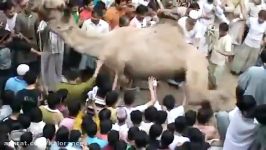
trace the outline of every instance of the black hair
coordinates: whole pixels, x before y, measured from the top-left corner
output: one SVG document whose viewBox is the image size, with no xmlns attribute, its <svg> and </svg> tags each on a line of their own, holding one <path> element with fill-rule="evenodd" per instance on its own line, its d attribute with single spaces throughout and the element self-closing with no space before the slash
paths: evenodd
<svg viewBox="0 0 266 150">
<path fill-rule="evenodd" d="M 61 103 L 63 103 L 66 98 L 67 98 L 68 94 L 68 90 L 66 89 L 59 89 L 56 93 L 56 94 L 59 98 Z"/>
<path fill-rule="evenodd" d="M 135 95 L 134 91 L 130 90 L 126 90 L 128 91 L 125 91 L 124 96 L 124 101 L 125 105 L 132 105 L 134 103 L 135 99 Z"/>
<path fill-rule="evenodd" d="M 30 125 L 31 124 L 31 120 L 30 117 L 24 114 L 20 114 L 18 117 L 18 120 L 22 126 L 23 129 L 27 129 Z"/>
<path fill-rule="evenodd" d="M 140 131 L 136 133 L 135 140 L 134 139 L 136 147 L 139 148 L 145 148 L 148 143 L 148 138 L 149 140 L 147 133 L 145 131 L 141 131 L 140 129 Z"/>
<path fill-rule="evenodd" d="M 242 100 L 237 102 L 236 105 L 245 117 L 252 118 L 254 117 L 254 111 L 256 106 L 256 102 L 253 96 L 249 95 L 244 95 Z"/>
<path fill-rule="evenodd" d="M 29 115 L 31 120 L 31 122 L 33 122 L 37 123 L 41 121 L 42 121 L 43 115 L 42 116 L 42 111 L 37 107 L 35 108 L 33 108 L 30 113 Z"/>
<path fill-rule="evenodd" d="M 139 125 L 142 121 L 142 112 L 138 110 L 135 110 L 131 112 L 130 115 L 131 120 L 134 125 Z"/>
<path fill-rule="evenodd" d="M 227 23 L 223 22 L 224 23 L 220 23 L 219 28 L 220 31 L 228 32 L 229 30 L 229 25 Z"/>
<path fill-rule="evenodd" d="M 45 138 L 50 140 L 50 141 L 54 138 L 56 130 L 55 125 L 51 124 L 46 124 L 43 129 L 43 137 L 45 137 Z"/>
<path fill-rule="evenodd" d="M 107 9 L 106 4 L 102 1 L 98 1 L 94 7 L 94 10 L 100 11 L 102 15 L 101 17 L 103 17 L 104 13 L 103 11 Z"/>
<path fill-rule="evenodd" d="M 99 87 L 99 88 L 96 95 L 102 98 L 105 98 L 107 93 L 111 91 L 112 90 L 112 86 L 111 82 L 106 82 L 106 83 L 101 86 L 103 87 Z"/>
<path fill-rule="evenodd" d="M 139 132 L 139 128 L 138 127 L 134 127 L 134 126 L 130 128 L 129 127 L 127 139 L 130 141 L 133 141 L 135 139 L 137 131 L 138 132 Z"/>
<path fill-rule="evenodd" d="M 126 150 L 127 148 L 127 143 L 125 141 L 121 140 L 120 140 L 117 142 L 116 143 L 114 147 L 114 150 Z"/>
<path fill-rule="evenodd" d="M 166 122 L 167 116 L 167 112 L 162 110 L 158 111 L 157 111 L 156 115 L 157 115 L 155 119 L 155 122 L 158 124 L 164 124 Z"/>
<path fill-rule="evenodd" d="M 61 144 L 57 146 L 62 147 L 68 146 L 67 145 L 69 141 L 69 132 L 68 128 L 64 127 L 66 126 L 62 126 L 57 130 L 56 134 L 55 141 Z"/>
<path fill-rule="evenodd" d="M 110 107 L 114 106 L 117 102 L 118 100 L 119 95 L 118 92 L 114 91 L 110 91 L 112 92 L 107 93 L 105 100 L 106 101 L 106 105 Z"/>
<path fill-rule="evenodd" d="M 100 88 L 99 89 L 105 86 L 106 83 L 111 83 L 111 81 L 109 76 L 110 75 L 101 73 L 97 76 L 96 81 L 96 86 Z"/>
<path fill-rule="evenodd" d="M 235 92 L 236 97 L 236 101 L 238 101 L 242 100 L 245 92 L 245 90 L 244 90 L 239 86 L 237 86 Z"/>
<path fill-rule="evenodd" d="M 86 115 L 83 119 L 81 125 L 82 133 L 87 133 L 87 127 L 90 126 L 91 123 L 95 123 L 94 122 L 91 116 Z"/>
<path fill-rule="evenodd" d="M 51 109 L 55 109 L 58 104 L 59 104 L 60 100 L 56 94 L 54 93 L 49 93 L 48 97 L 47 95 L 47 99 L 48 107 Z"/>
<path fill-rule="evenodd" d="M 78 130 L 72 130 L 70 131 L 69 142 L 78 142 L 81 136 L 81 132 Z"/>
<path fill-rule="evenodd" d="M 97 133 L 97 126 L 95 122 L 91 122 L 89 126 L 85 127 L 88 129 L 86 129 L 87 131 L 87 135 L 90 137 L 94 137 Z"/>
<path fill-rule="evenodd" d="M 74 101 L 70 104 L 68 104 L 69 116 L 76 117 L 78 114 L 81 108 L 81 104 L 80 101 Z"/>
<path fill-rule="evenodd" d="M 122 27 L 123 27 L 129 24 L 130 21 L 128 17 L 126 16 L 121 16 L 119 19 L 119 26 Z"/>
<path fill-rule="evenodd" d="M 166 95 L 163 99 L 163 104 L 167 109 L 168 110 L 172 110 L 175 106 L 175 99 L 173 95 Z"/>
<path fill-rule="evenodd" d="M 136 14 L 142 15 L 146 15 L 144 14 L 148 12 L 148 7 L 145 6 L 141 4 L 142 5 L 139 5 L 136 9 Z"/>
<path fill-rule="evenodd" d="M 103 16 L 103 12 L 100 10 L 96 8 L 94 8 L 92 12 L 92 16 L 97 17 L 102 17 Z"/>
<path fill-rule="evenodd" d="M 110 120 L 102 120 L 104 121 L 100 121 L 100 133 L 103 134 L 107 134 L 112 128 L 112 121 Z"/>
<path fill-rule="evenodd" d="M 84 5 L 89 5 L 92 1 L 93 0 L 83 0 L 83 5 L 86 6 Z"/>
<path fill-rule="evenodd" d="M 264 20 L 266 20 L 266 10 L 263 9 L 259 11 L 258 16 L 259 17 L 263 17 Z"/>
<path fill-rule="evenodd" d="M 198 3 L 196 2 L 194 2 L 190 4 L 188 8 L 193 9 L 193 10 L 200 9 L 200 7 Z"/>
<path fill-rule="evenodd" d="M 266 49 L 265 49 L 261 52 L 260 57 L 263 63 L 266 63 Z"/>
<path fill-rule="evenodd" d="M 101 150 L 100 145 L 96 143 L 91 143 L 93 144 L 88 145 L 89 149 L 90 150 Z"/>
<path fill-rule="evenodd" d="M 13 113 L 19 113 L 22 107 L 22 102 L 18 100 L 15 100 L 13 99 L 10 106 L 12 110 Z"/>
<path fill-rule="evenodd" d="M 173 133 L 175 132 L 175 123 L 173 122 L 168 124 L 167 125 L 167 130 Z"/>
<path fill-rule="evenodd" d="M 206 1 L 210 4 L 212 4 L 214 0 L 208 0 Z"/>
<path fill-rule="evenodd" d="M 261 104 L 263 105 L 260 105 L 256 107 L 254 115 L 256 119 L 260 124 L 265 125 L 266 125 L 266 104 Z"/>
<path fill-rule="evenodd" d="M 3 90 L 2 94 L 1 92 L 2 105 L 11 105 L 12 101 L 14 101 L 15 95 L 13 91 L 9 90 Z"/>
<path fill-rule="evenodd" d="M 111 130 L 108 134 L 108 142 L 110 146 L 114 147 L 115 145 L 119 140 L 119 132 L 114 130 Z"/>
<path fill-rule="evenodd" d="M 163 132 L 161 138 L 161 148 L 168 148 L 169 145 L 173 142 L 174 138 L 174 134 L 170 131 L 167 130 Z"/>
<path fill-rule="evenodd" d="M 213 111 L 209 102 L 210 101 L 203 101 L 201 105 L 201 107 L 198 111 L 197 116 L 197 120 L 199 124 L 204 124 L 208 123 L 211 118 L 213 115 Z"/>
<path fill-rule="evenodd" d="M 187 128 L 184 134 L 184 136 L 188 137 L 192 143 L 193 142 L 201 143 L 205 142 L 204 136 L 202 132 L 198 129 L 197 128 L 189 127 L 191 128 Z"/>
<path fill-rule="evenodd" d="M 124 2 L 126 0 L 115 0 L 115 4 L 120 5 L 120 3 Z"/>
<path fill-rule="evenodd" d="M 161 134 L 163 130 L 162 126 L 157 124 L 153 124 L 150 129 L 149 131 L 149 135 L 150 139 L 152 139 L 156 140 Z"/>
<path fill-rule="evenodd" d="M 157 115 L 157 109 L 153 106 L 151 106 L 147 108 L 144 112 L 144 116 L 146 121 L 151 122 L 153 122 L 154 121 L 156 117 L 159 117 L 155 115 Z"/>
<path fill-rule="evenodd" d="M 195 124 L 197 115 L 196 111 L 192 110 L 188 110 L 185 114 L 186 121 L 188 126 L 193 126 Z"/>
<path fill-rule="evenodd" d="M 20 141 L 23 147 L 26 147 L 30 145 L 33 140 L 33 136 L 31 132 L 26 132 L 22 134 L 20 138 Z"/>
<path fill-rule="evenodd" d="M 26 82 L 28 85 L 35 84 L 37 79 L 37 75 L 38 76 L 34 71 L 29 71 L 31 70 L 27 71 L 25 75 L 24 74 L 23 78 Z"/>
<path fill-rule="evenodd" d="M 183 133 L 187 126 L 186 119 L 184 116 L 180 116 L 176 118 L 175 121 L 175 131 L 179 133 Z"/>
<path fill-rule="evenodd" d="M 99 112 L 99 120 L 101 121 L 105 120 L 109 120 L 111 117 L 111 111 L 109 109 L 105 108 L 103 109 Z"/>
<path fill-rule="evenodd" d="M 13 0 L 6 0 L 6 2 L 1 2 L 1 6 L 0 10 L 3 10 L 4 12 L 8 10 L 11 10 L 12 7 L 14 7 L 14 5 L 12 1 Z"/>
</svg>

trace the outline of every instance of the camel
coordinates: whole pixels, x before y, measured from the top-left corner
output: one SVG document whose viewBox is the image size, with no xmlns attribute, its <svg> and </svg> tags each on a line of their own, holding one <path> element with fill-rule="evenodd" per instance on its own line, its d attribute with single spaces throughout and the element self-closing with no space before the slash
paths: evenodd
<svg viewBox="0 0 266 150">
<path fill-rule="evenodd" d="M 67 44 L 75 48 L 78 52 L 87 54 L 94 56 L 103 61 L 105 66 L 116 73 L 114 84 L 120 79 L 130 78 L 135 79 L 147 79 L 150 75 L 161 80 L 174 78 L 181 72 L 185 71 L 186 85 L 190 102 L 198 102 L 209 97 L 208 84 L 208 62 L 206 58 L 191 45 L 187 44 L 181 31 L 177 25 L 163 24 L 157 25 L 153 27 L 142 29 L 138 29 L 131 27 L 123 27 L 112 31 L 103 35 L 97 35 L 92 32 L 85 32 L 81 30 L 74 24 L 73 19 L 66 19 L 65 15 L 63 15 L 64 10 L 60 8 L 67 6 L 66 5 L 64 0 L 34 0 L 34 4 L 32 6 L 40 15 L 48 21 L 50 28 L 61 36 Z"/>
</svg>

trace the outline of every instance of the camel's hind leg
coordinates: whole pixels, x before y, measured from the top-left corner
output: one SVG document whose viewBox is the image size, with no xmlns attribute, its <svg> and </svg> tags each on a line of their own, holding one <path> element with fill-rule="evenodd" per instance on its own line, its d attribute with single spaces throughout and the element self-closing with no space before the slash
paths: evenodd
<svg viewBox="0 0 266 150">
<path fill-rule="evenodd" d="M 208 91 L 208 62 L 206 58 L 202 55 L 197 55 L 197 52 L 196 54 L 192 54 L 192 58 L 188 59 L 186 70 L 186 86 L 188 94 L 187 96 L 188 98 L 188 103 L 193 104 L 197 104 L 201 103 L 202 100 L 204 100 L 208 99 L 209 94 Z"/>
</svg>

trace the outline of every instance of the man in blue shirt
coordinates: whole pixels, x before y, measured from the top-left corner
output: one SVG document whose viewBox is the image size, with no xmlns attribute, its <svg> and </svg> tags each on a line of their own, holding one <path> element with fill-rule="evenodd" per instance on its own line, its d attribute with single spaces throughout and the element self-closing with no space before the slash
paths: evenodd
<svg viewBox="0 0 266 150">
<path fill-rule="evenodd" d="M 107 146 L 108 142 L 104 140 L 100 139 L 96 137 L 97 131 L 97 126 L 95 122 L 90 122 L 90 124 L 86 126 L 87 136 L 88 134 L 87 140 L 87 144 L 89 145 L 93 143 L 97 143 L 100 147 L 102 149 Z"/>
<path fill-rule="evenodd" d="M 19 91 L 26 88 L 27 87 L 27 83 L 24 81 L 23 77 L 26 73 L 27 72 L 29 71 L 29 66 L 25 64 L 20 64 L 17 68 L 17 72 L 18 76 L 9 78 L 6 83 L 5 88 L 5 90 L 9 90 L 14 92 L 15 94 Z"/>
</svg>

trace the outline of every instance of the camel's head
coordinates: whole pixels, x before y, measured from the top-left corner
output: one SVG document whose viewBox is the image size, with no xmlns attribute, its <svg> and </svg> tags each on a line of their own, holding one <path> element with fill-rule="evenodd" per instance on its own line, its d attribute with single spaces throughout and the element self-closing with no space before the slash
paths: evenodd
<svg viewBox="0 0 266 150">
<path fill-rule="evenodd" d="M 53 19 L 60 19 L 58 18 L 63 16 L 63 14 L 64 10 L 67 9 L 67 5 L 68 1 L 66 0 L 29 0 L 29 5 L 30 9 L 38 13 L 40 17 L 44 20 L 49 21 Z"/>
</svg>

